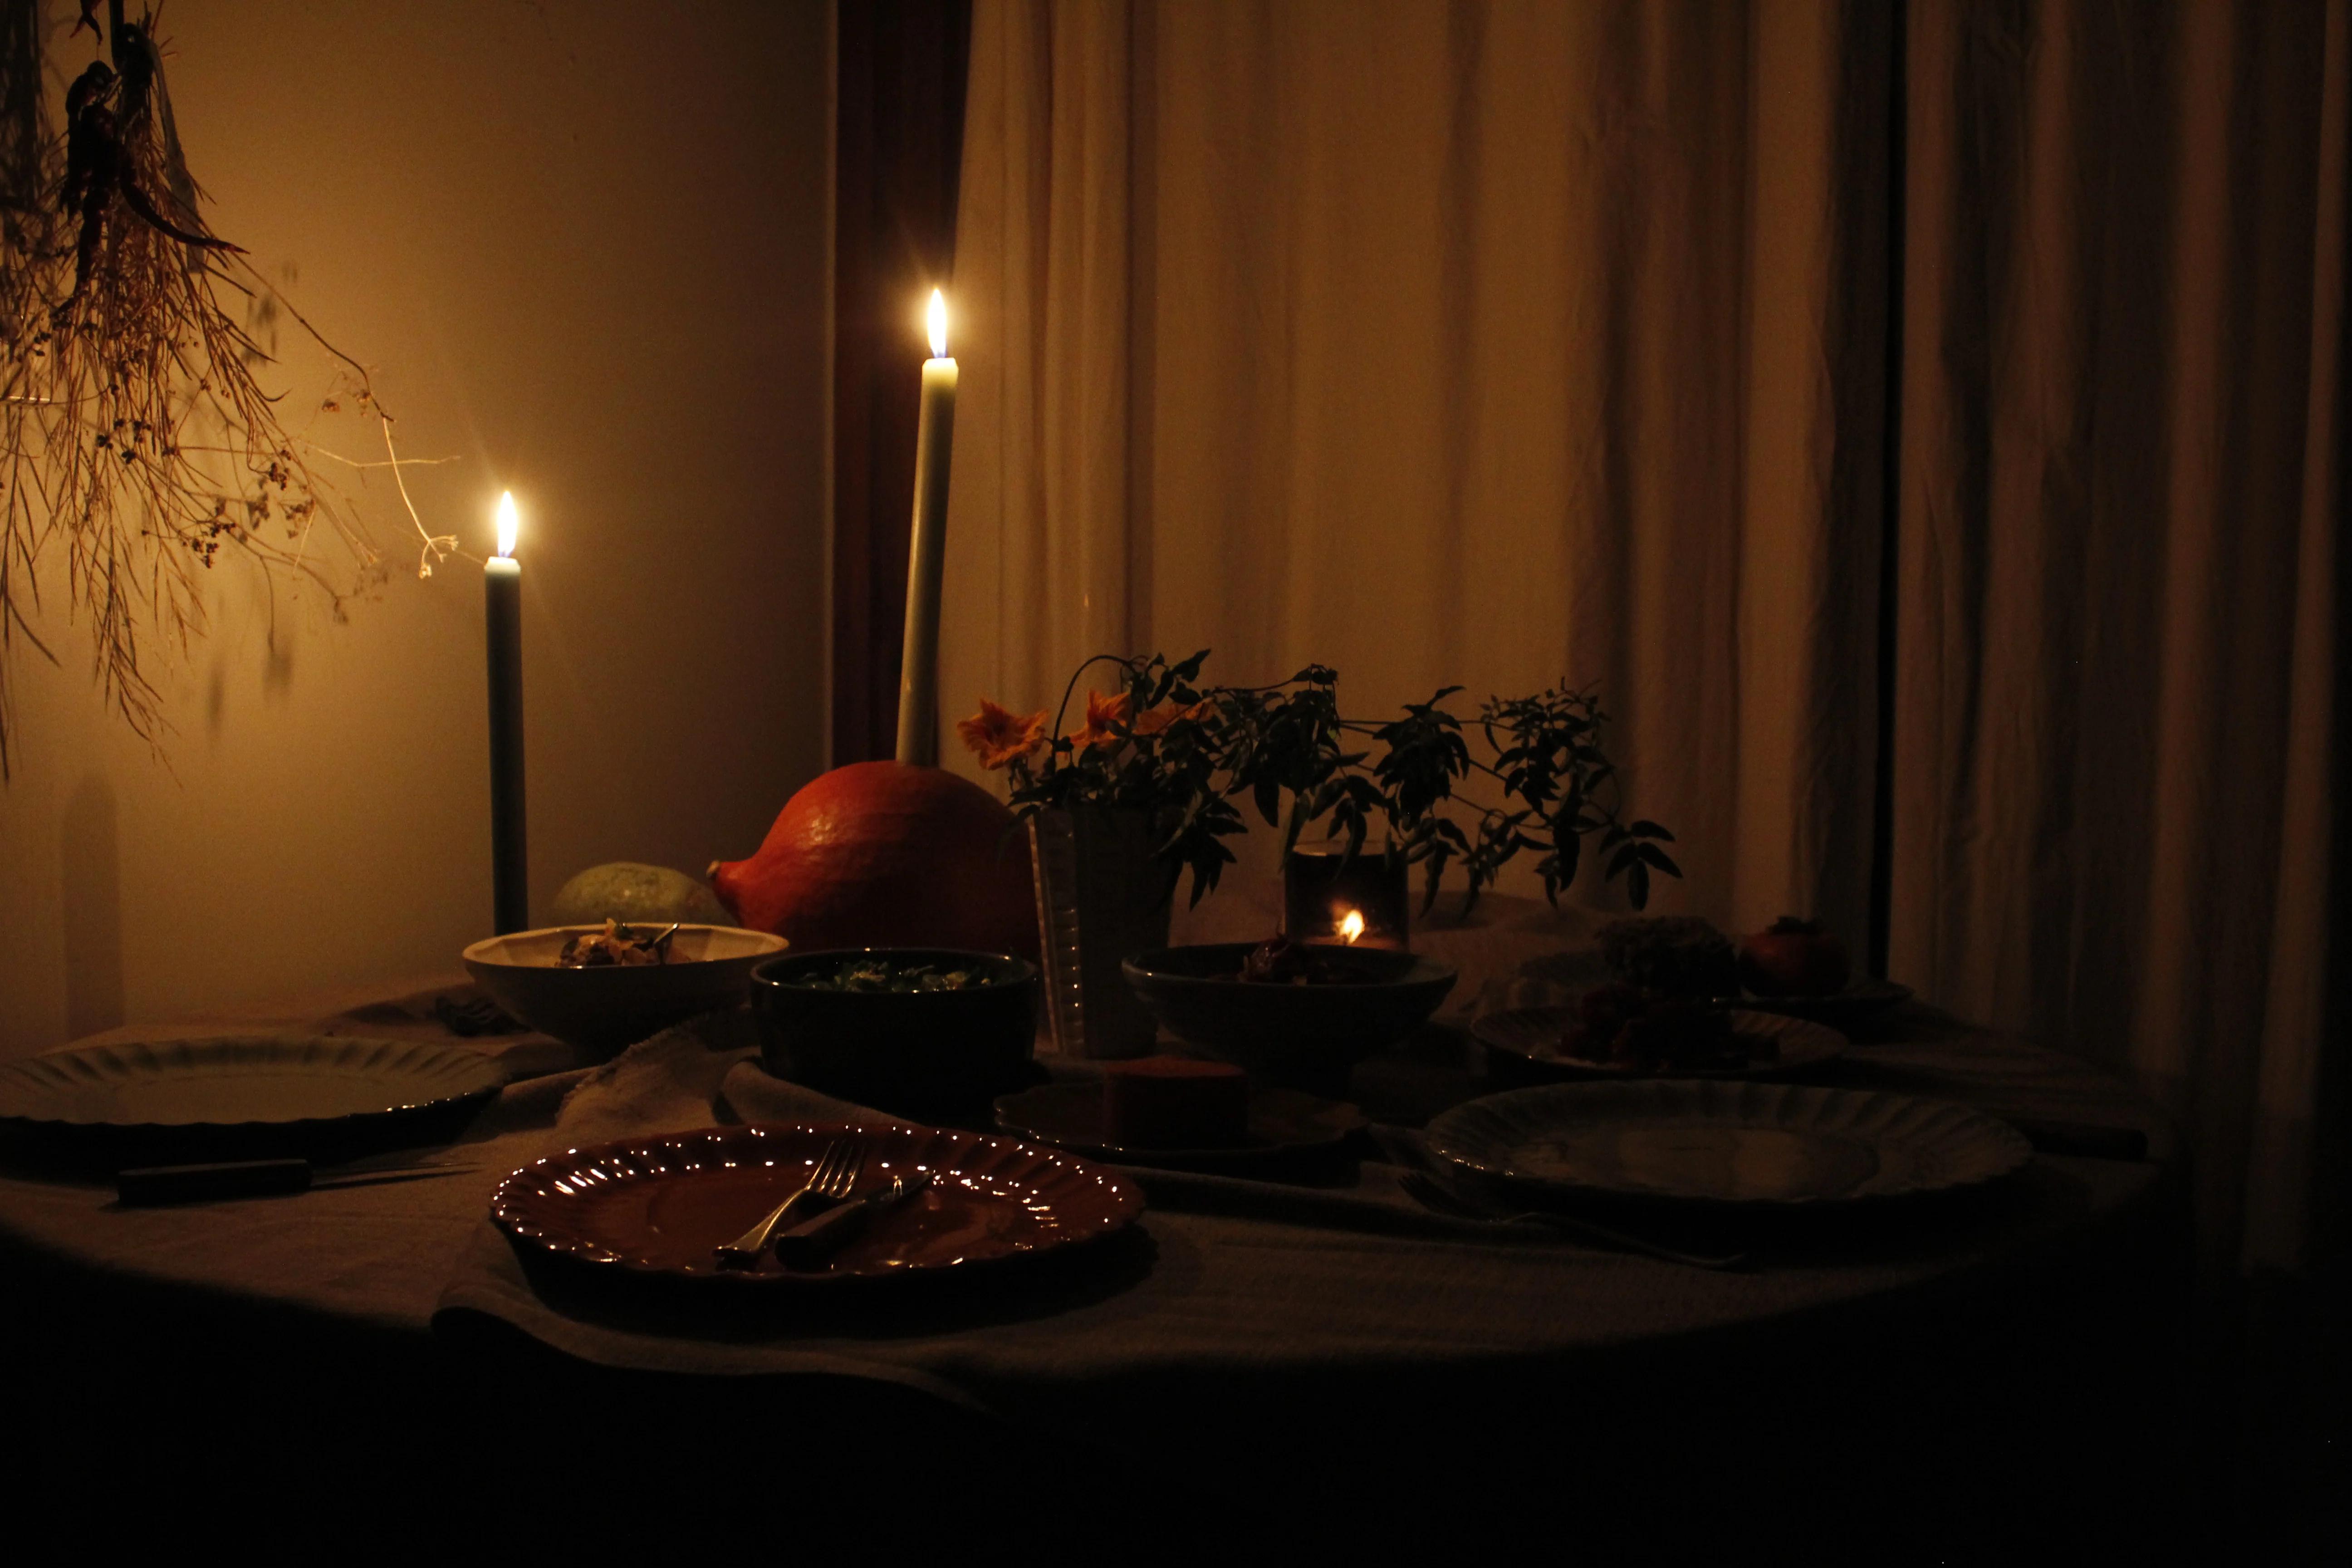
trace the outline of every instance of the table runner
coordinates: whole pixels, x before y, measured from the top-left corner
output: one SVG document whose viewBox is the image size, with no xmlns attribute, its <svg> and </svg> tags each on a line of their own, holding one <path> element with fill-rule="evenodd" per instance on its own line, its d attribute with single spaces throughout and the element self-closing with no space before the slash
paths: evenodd
<svg viewBox="0 0 2352 1568">
<path fill-rule="evenodd" d="M 868 1293 L 847 1321 L 826 1305 L 772 1299 L 750 1310 L 719 1300 L 652 1300 L 561 1268 L 529 1267 L 486 1218 L 472 1227 L 435 1308 L 436 1332 L 478 1338 L 489 1319 L 585 1362 L 612 1368 L 709 1374 L 826 1373 L 890 1382 L 1003 1415 L 1043 1416 L 1108 1398 L 1120 1383 L 1177 1384 L 1185 1373 L 1242 1367 L 1331 1378 L 1366 1370 L 1509 1373 L 1508 1368 L 1630 1343 L 1742 1328 L 1927 1284 L 2000 1257 L 2026 1255 L 2115 1219 L 2154 1187 L 2154 1164 L 2039 1157 L 2014 1180 L 1936 1205 L 1908 1206 L 1788 1243 L 1756 1273 L 1717 1274 L 1548 1237 L 1503 1244 L 1474 1224 L 1427 1215 L 1398 1189 L 1394 1169 L 1370 1161 L 1345 1190 L 1301 1193 L 1258 1182 L 1133 1171 L 1151 1205 L 1130 1243 L 1024 1281 L 1014 1271 L 899 1305 Z M 869 1121 L 876 1115 L 770 1078 L 758 1067 L 741 1018 L 706 1020 L 645 1043 L 571 1087 L 556 1124 L 563 1146 L 731 1121 Z M 2116 1108 L 2066 1063 L 2037 1055 L 1914 1046 L 1888 1051 L 1887 1077 L 1957 1086 L 2045 1117 Z"/>
<path fill-rule="evenodd" d="M 1067 1281 L 1029 1301 L 996 1300 L 975 1321 L 928 1320 L 853 1335 L 819 1323 L 708 1336 L 599 1311 L 593 1301 L 541 1300 L 486 1215 L 488 1195 L 506 1172 L 548 1152 L 614 1137 L 734 1121 L 790 1118 L 841 1109 L 761 1073 L 746 1014 L 699 1021 L 594 1068 L 546 1073 L 509 1087 L 446 1157 L 480 1169 L 449 1178 L 174 1211 L 117 1211 L 103 1189 L 18 1177 L 0 1179 L 0 1234 L 75 1265 L 422 1336 L 429 1323 L 459 1336 L 496 1321 L 597 1364 L 717 1373 L 844 1370 L 1007 1411 L 1055 1406 L 1086 1386 L 1248 1369 L 1288 1377 L 1370 1366 L 1502 1369 L 1643 1341 L 1668 1342 L 1893 1297 L 1999 1262 L 2087 1250 L 2087 1232 L 2144 1219 L 2178 1146 L 2154 1110 L 2095 1070 L 1914 1009 L 1900 1041 L 1860 1047 L 1823 1080 L 1962 1099 L 2000 1113 L 2139 1125 L 2152 1135 L 2150 1163 L 2039 1157 L 2014 1181 L 1924 1213 L 1919 1229 L 1810 1237 L 1753 1275 L 1724 1276 L 1550 1239 L 1517 1244 L 1417 1212 L 1388 1167 L 1367 1162 L 1348 1188 L 1301 1197 L 1255 1184 L 1142 1174 L 1150 1204 L 1133 1257 L 1097 1290 Z M 1537 904 L 1498 899 L 1477 925 L 1416 934 L 1465 970 L 1447 1016 L 1529 1000 L 1569 932 Z M 1357 1093 L 1380 1114 L 1410 1119 L 1476 1087 L 1456 1035 L 1440 1032 L 1360 1068 Z M 448 982 L 217 1022 L 215 1027 L 446 1036 L 431 1006 Z M 528 1037 L 476 1041 L 522 1070 L 572 1061 L 553 1042 Z M 121 1034 L 206 1033 L 182 1026 Z"/>
<path fill-rule="evenodd" d="M 208 1206 L 201 1212 L 116 1210 L 107 1189 L 19 1175 L 0 1179 L 0 1223 L 17 1238 L 85 1265 L 270 1299 L 411 1331 L 425 1328 L 482 1224 L 488 1194 L 506 1172 L 551 1152 L 619 1136 L 746 1118 L 784 1114 L 817 1101 L 773 1099 L 790 1090 L 751 1067 L 748 1017 L 736 1014 L 640 1047 L 603 1068 L 540 1077 L 508 1088 L 444 1159 L 480 1168 L 445 1179 Z M 1515 1279 L 1540 1279 L 1536 1293 L 1556 1301 L 1561 1280 L 1640 1280 L 1677 1299 L 1674 1311 L 1630 1308 L 1635 1321 L 1666 1328 L 1864 1293 L 1967 1263 L 1969 1252 L 1930 1260 L 1892 1256 L 1847 1267 L 1777 1267 L 1754 1279 L 1722 1279 L 1642 1258 L 1563 1245 L 1538 1249 L 1545 1258 L 1497 1263 L 1490 1287 L 1509 1297 Z M 1964 1034 L 1955 1041 L 1887 1045 L 1862 1052 L 1838 1081 L 1948 1095 L 2012 1113 L 2138 1120 L 2155 1134 L 2158 1163 L 2173 1149 L 2162 1121 L 2095 1072 L 2049 1054 L 2019 1050 Z M 1233 1281 L 1235 1290 L 1263 1287 L 1289 1305 L 1269 1335 L 1321 1335 L 1347 1326 L 1297 1303 L 1349 1283 L 1337 1258 L 1392 1262 L 1426 1245 L 1439 1274 L 1451 1270 L 1449 1245 L 1487 1258 L 1494 1246 L 1353 1234 L 1323 1235 L 1275 1219 L 1178 1213 L 1182 1184 L 1147 1175 L 1148 1229 L 1171 1255 L 1202 1246 L 1332 1262 L 1288 1268 L 1262 1258 Z M 2154 1184 L 2159 1164 L 2042 1158 L 2029 1168 L 2028 1180 L 2078 1193 L 2065 1211 L 2095 1214 L 2124 1205 Z M 1598 1287 L 1578 1314 L 1578 1337 L 1600 1340 L 1627 1330 L 1608 1310 L 1624 1292 Z M 1393 1197 L 1393 1174 L 1368 1163 L 1357 1191 L 1373 1202 Z M 1237 1356 L 1263 1354 L 1253 1335 L 1223 1335 Z M 1431 1287 L 1434 1302 L 1454 1299 L 1441 1282 Z"/>
</svg>

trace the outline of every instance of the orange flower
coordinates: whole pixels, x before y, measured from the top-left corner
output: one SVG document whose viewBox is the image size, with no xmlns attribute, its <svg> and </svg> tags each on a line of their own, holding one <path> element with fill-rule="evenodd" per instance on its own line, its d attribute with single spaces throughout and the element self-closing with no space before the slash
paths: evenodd
<svg viewBox="0 0 2352 1568">
<path fill-rule="evenodd" d="M 1042 710 L 1023 718 L 983 698 L 977 715 L 957 722 L 957 732 L 987 769 L 999 769 L 1032 754 L 1042 745 L 1046 717 Z"/>
<path fill-rule="evenodd" d="M 1198 718 L 1208 710 L 1210 704 L 1204 700 L 1181 709 L 1174 709 L 1165 705 L 1148 710 L 1137 719 L 1132 726 L 1132 733 L 1139 737 L 1156 734 L 1173 723 Z"/>
<path fill-rule="evenodd" d="M 1108 700 L 1091 690 L 1088 694 L 1086 724 L 1072 739 L 1076 751 L 1082 752 L 1091 747 L 1112 748 L 1122 742 L 1113 727 L 1127 727 L 1129 711 L 1129 696 L 1123 692 Z"/>
</svg>

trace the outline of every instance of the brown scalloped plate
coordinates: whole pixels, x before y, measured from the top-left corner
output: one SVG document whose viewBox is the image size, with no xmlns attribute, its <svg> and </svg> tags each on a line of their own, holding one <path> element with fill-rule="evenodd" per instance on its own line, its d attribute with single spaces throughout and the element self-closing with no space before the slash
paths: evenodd
<svg viewBox="0 0 2352 1568">
<path fill-rule="evenodd" d="M 874 1131 L 834 1123 L 725 1127 L 614 1142 L 551 1156 L 509 1174 L 491 1198 L 491 1216 L 518 1244 L 582 1262 L 634 1273 L 788 1288 L 819 1287 L 849 1279 L 937 1275 L 1055 1250 L 1110 1236 L 1142 1213 L 1142 1195 L 1129 1181 L 1066 1152 L 1004 1138 L 911 1125 Z M 866 1148 L 854 1192 L 860 1194 L 902 1175 L 930 1173 L 931 1184 L 907 1202 L 878 1214 L 861 1235 L 820 1269 L 785 1270 L 771 1253 L 756 1270 L 721 1270 L 714 1249 L 740 1235 L 806 1179 L 828 1144 L 842 1136 L 860 1139 Z"/>
</svg>

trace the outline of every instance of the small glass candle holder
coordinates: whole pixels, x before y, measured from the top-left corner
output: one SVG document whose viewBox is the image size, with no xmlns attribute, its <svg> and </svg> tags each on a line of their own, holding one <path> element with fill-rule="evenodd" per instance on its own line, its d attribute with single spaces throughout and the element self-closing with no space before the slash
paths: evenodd
<svg viewBox="0 0 2352 1568">
<path fill-rule="evenodd" d="M 1336 943 L 1410 951 L 1410 907 L 1408 868 L 1403 854 L 1365 847 L 1342 869 L 1346 857 L 1343 844 L 1296 847 L 1285 868 L 1285 934 L 1293 942 Z"/>
</svg>

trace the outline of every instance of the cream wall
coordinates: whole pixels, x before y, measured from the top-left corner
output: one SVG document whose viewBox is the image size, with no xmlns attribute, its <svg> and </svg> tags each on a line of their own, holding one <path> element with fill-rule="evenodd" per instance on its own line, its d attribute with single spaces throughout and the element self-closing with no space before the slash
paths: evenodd
<svg viewBox="0 0 2352 1568">
<path fill-rule="evenodd" d="M 541 905 L 571 871 L 612 858 L 698 868 L 751 851 L 783 798 L 822 765 L 830 8 L 820 0 L 681 5 L 505 0 L 175 0 L 165 14 L 169 89 L 215 230 L 242 245 L 339 345 L 371 365 L 407 457 L 457 459 L 409 472 L 425 521 L 479 556 L 500 488 L 523 505 L 532 888 Z M 480 568 L 455 560 L 421 583 L 381 470 L 360 499 L 396 569 L 338 626 L 317 597 L 270 597 L 247 573 L 216 571 L 215 631 L 163 679 L 173 731 L 160 762 L 109 716 L 89 677 L 87 635 L 66 623 L 57 562 L 41 630 L 65 667 L 14 657 L 17 764 L 0 807 L 0 1054 L 34 1050 L 95 1029 L 350 982 L 452 968 L 461 944 L 488 931 L 489 896 Z M 313 420 L 329 367 L 280 326 L 289 426 Z M 355 459 L 383 456 L 350 414 L 315 418 L 319 444 Z M 51 5 L 52 74 L 78 72 L 90 47 L 62 40 L 71 7 Z"/>
</svg>

